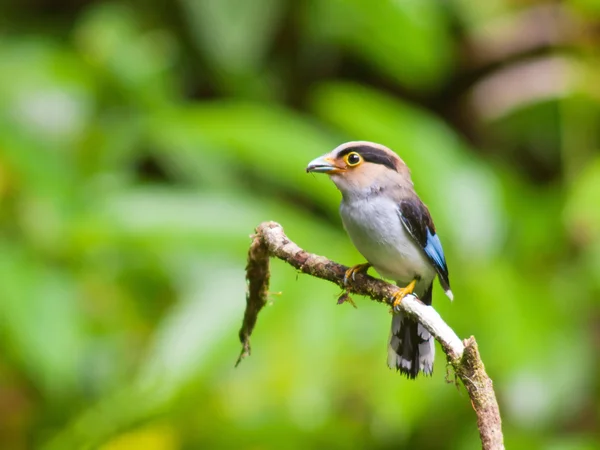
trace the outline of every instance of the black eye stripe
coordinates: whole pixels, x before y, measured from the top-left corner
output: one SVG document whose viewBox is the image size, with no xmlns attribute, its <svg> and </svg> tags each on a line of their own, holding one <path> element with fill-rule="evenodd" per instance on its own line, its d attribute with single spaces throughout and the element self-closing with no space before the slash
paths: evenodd
<svg viewBox="0 0 600 450">
<path fill-rule="evenodd" d="M 366 146 L 359 146 L 346 148 L 340 151 L 337 156 L 340 158 L 345 156 L 352 152 L 356 152 L 362 157 L 365 162 L 369 162 L 386 166 L 388 168 L 397 172 L 396 159 L 384 151 L 380 149 L 364 145 Z"/>
</svg>

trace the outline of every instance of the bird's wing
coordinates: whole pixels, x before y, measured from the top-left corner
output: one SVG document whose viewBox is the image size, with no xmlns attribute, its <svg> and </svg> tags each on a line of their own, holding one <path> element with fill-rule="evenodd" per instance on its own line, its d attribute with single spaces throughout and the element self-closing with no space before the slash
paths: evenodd
<svg viewBox="0 0 600 450">
<path fill-rule="evenodd" d="M 439 275 L 440 283 L 450 298 L 452 298 L 450 287 L 448 270 L 442 246 L 439 238 L 436 233 L 435 228 L 427 207 L 417 198 L 403 199 L 399 204 L 399 214 L 401 221 L 408 232 L 415 241 L 423 250 Z"/>
</svg>

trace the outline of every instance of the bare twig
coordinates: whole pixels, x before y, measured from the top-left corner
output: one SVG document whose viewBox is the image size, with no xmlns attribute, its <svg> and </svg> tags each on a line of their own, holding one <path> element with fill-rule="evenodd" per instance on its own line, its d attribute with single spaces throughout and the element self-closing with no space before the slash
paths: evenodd
<svg viewBox="0 0 600 450">
<path fill-rule="evenodd" d="M 336 263 L 324 257 L 309 253 L 303 250 L 287 238 L 279 224 L 274 222 L 264 222 L 257 227 L 248 255 L 247 278 L 249 284 L 246 309 L 243 324 L 239 334 L 243 347 L 236 365 L 246 356 L 250 354 L 250 336 L 256 323 L 258 313 L 266 304 L 269 279 L 269 257 L 277 257 L 304 273 L 333 282 L 349 292 L 369 297 L 378 302 L 392 305 L 393 294 L 398 291 L 398 287 L 359 272 L 349 285 L 344 284 L 344 276 L 348 267 Z M 462 342 L 431 306 L 424 305 L 412 294 L 403 299 L 400 308 L 404 313 L 421 322 L 431 333 L 441 345 L 449 363 L 463 383 L 468 393 L 477 416 L 477 421 L 483 450 L 497 450 L 504 449 L 499 410 L 491 380 L 485 371 L 474 336 Z"/>
</svg>

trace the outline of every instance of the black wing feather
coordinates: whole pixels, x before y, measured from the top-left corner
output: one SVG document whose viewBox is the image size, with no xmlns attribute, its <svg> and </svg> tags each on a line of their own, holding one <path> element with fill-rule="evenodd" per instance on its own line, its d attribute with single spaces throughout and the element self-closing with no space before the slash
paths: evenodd
<svg viewBox="0 0 600 450">
<path fill-rule="evenodd" d="M 416 197 L 402 200 L 399 205 L 400 218 L 403 224 L 409 233 L 422 249 L 436 270 L 439 276 L 440 282 L 445 291 L 450 290 L 449 274 L 443 250 L 439 238 L 436 233 L 435 227 L 427 207 Z"/>
</svg>

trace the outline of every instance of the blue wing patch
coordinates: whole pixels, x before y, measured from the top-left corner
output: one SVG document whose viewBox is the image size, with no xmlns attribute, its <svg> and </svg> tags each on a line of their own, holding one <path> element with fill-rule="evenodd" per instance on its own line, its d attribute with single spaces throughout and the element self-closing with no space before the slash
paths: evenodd
<svg viewBox="0 0 600 450">
<path fill-rule="evenodd" d="M 424 248 L 425 252 L 429 257 L 443 272 L 447 272 L 447 268 L 444 254 L 442 246 L 439 238 L 436 233 L 432 235 L 428 227 L 426 230 L 427 235 L 426 244 Z"/>
<path fill-rule="evenodd" d="M 438 274 L 440 282 L 449 297 L 453 296 L 450 290 L 449 275 L 445 257 L 440 240 L 435 231 L 435 227 L 426 206 L 416 197 L 405 199 L 399 203 L 399 208 L 400 218 L 405 228 L 424 252 L 428 258 Z"/>
</svg>

